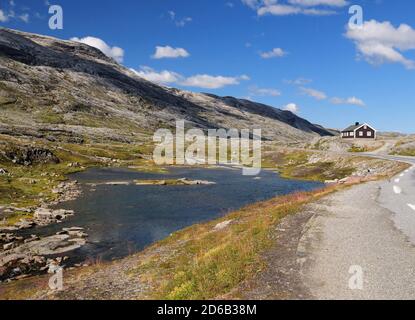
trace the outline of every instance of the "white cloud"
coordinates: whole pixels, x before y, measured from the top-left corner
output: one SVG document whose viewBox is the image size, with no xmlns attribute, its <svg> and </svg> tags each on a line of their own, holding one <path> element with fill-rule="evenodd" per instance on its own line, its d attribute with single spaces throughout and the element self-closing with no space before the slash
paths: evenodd
<svg viewBox="0 0 415 320">
<path fill-rule="evenodd" d="M 185 49 L 181 48 L 174 48 L 170 46 L 166 46 L 164 47 L 160 46 L 156 46 L 156 51 L 152 56 L 153 59 L 174 58 L 185 58 L 190 56 L 190 55 Z"/>
<path fill-rule="evenodd" d="M 258 15 L 261 16 L 269 14 L 278 16 L 289 15 L 293 15 L 301 13 L 302 9 L 298 7 L 288 5 L 284 5 L 277 4 L 273 5 L 260 7 L 257 11 Z"/>
<path fill-rule="evenodd" d="M 402 24 L 396 28 L 388 21 L 383 22 L 379 22 L 375 20 L 367 21 L 360 27 L 355 27 L 347 26 L 347 31 L 345 35 L 348 39 L 352 40 L 355 44 L 358 52 L 367 62 L 374 64 L 382 64 L 387 62 L 394 63 L 399 63 L 410 69 L 415 69 L 415 61 L 408 58 L 403 55 L 403 52 L 415 49 L 415 30 L 410 26 L 406 24 Z"/>
<path fill-rule="evenodd" d="M 171 20 L 175 20 L 176 16 L 176 13 L 173 11 L 168 11 L 169 17 L 170 15 Z"/>
<path fill-rule="evenodd" d="M 348 2 L 344 0 L 288 0 L 289 3 L 293 5 L 298 5 L 308 7 L 319 6 L 323 6 L 342 7 L 348 5 Z"/>
<path fill-rule="evenodd" d="M 129 69 L 132 71 L 137 75 L 149 81 L 159 84 L 168 84 L 175 83 L 179 82 L 182 78 L 180 74 L 173 72 L 165 70 L 160 72 L 158 72 L 151 68 L 150 67 L 142 66 L 138 71 L 133 69 Z"/>
<path fill-rule="evenodd" d="M 242 0 L 242 3 L 253 9 L 255 9 L 259 6 L 260 2 L 259 0 Z"/>
<path fill-rule="evenodd" d="M 299 107 L 294 103 L 290 103 L 286 105 L 283 108 L 283 110 L 292 112 L 293 113 L 298 113 L 299 111 Z"/>
<path fill-rule="evenodd" d="M 21 15 L 20 14 L 19 19 L 26 23 L 30 23 L 29 22 L 30 17 L 29 14 L 26 13 Z"/>
<path fill-rule="evenodd" d="M 0 22 L 6 22 L 8 21 L 8 17 L 3 10 L 0 9 Z"/>
<path fill-rule="evenodd" d="M 281 96 L 281 92 L 279 90 L 270 88 L 259 88 L 255 86 L 251 87 L 250 86 L 249 91 L 250 95 L 255 96 L 270 96 L 274 97 Z"/>
<path fill-rule="evenodd" d="M 307 95 L 318 100 L 325 100 L 327 97 L 326 93 L 325 93 L 321 91 L 309 88 L 302 87 L 300 88 L 302 92 L 302 93 Z"/>
<path fill-rule="evenodd" d="M 364 101 L 355 97 L 343 98 L 341 98 L 335 97 L 331 99 L 331 103 L 341 105 L 348 105 L 365 106 L 365 105 Z"/>
<path fill-rule="evenodd" d="M 214 76 L 204 74 L 192 76 L 184 80 L 180 84 L 185 86 L 202 88 L 209 89 L 218 89 L 226 86 L 233 85 L 238 85 L 242 80 L 244 81 L 249 80 L 249 77 L 245 75 L 237 77 Z"/>
<path fill-rule="evenodd" d="M 0 9 L 0 22 L 7 22 L 14 19 L 19 20 L 23 22 L 28 23 L 30 22 L 30 13 L 26 12 L 22 13 L 16 13 L 15 9 L 16 5 L 15 1 L 11 0 L 8 3 L 9 6 L 8 11 L 3 11 L 5 10 Z M 29 11 L 30 9 L 26 7 L 22 7 L 22 11 Z M 1 2 L 0 5 L 1 7 Z"/>
<path fill-rule="evenodd" d="M 292 85 L 302 86 L 308 84 L 312 82 L 312 80 L 311 79 L 303 78 L 296 78 L 298 79 L 290 80 L 284 80 L 285 83 Z"/>
<path fill-rule="evenodd" d="M 246 81 L 250 79 L 247 75 L 243 75 L 236 77 L 215 76 L 204 74 L 196 75 L 188 77 L 187 78 L 180 74 L 172 71 L 165 70 L 158 72 L 149 67 L 143 66 L 139 70 L 129 69 L 137 75 L 149 81 L 164 85 L 171 84 L 175 84 L 183 86 L 203 88 L 206 89 L 218 89 L 226 86 L 233 85 L 238 85 L 242 81 Z"/>
<path fill-rule="evenodd" d="M 282 49 L 280 48 L 275 48 L 268 52 L 264 52 L 260 53 L 260 55 L 263 59 L 267 59 L 274 58 L 283 57 L 288 54 Z"/>
<path fill-rule="evenodd" d="M 175 12 L 173 11 L 168 11 L 168 15 L 169 15 L 171 20 L 179 27 L 183 27 L 187 24 L 193 21 L 194 20 L 190 17 L 186 17 L 179 19 L 176 18 L 177 16 Z"/>
<path fill-rule="evenodd" d="M 347 2 L 343 0 L 286 0 L 285 3 L 280 3 L 276 0 L 242 0 L 242 3 L 246 5 L 257 12 L 258 16 L 271 15 L 279 16 L 294 15 L 298 15 L 300 14 L 305 15 L 324 16 L 336 14 L 338 13 L 334 10 L 326 9 L 321 8 L 321 6 L 328 7 L 333 7 L 337 8 L 347 6 Z"/>
<path fill-rule="evenodd" d="M 120 63 L 124 62 L 123 61 L 124 55 L 124 51 L 122 48 L 114 46 L 115 47 L 110 47 L 106 42 L 100 39 L 95 37 L 88 36 L 83 38 L 74 37 L 69 40 L 73 41 L 83 43 L 98 49 L 102 52 L 107 56 L 112 58 L 116 61 Z"/>
</svg>

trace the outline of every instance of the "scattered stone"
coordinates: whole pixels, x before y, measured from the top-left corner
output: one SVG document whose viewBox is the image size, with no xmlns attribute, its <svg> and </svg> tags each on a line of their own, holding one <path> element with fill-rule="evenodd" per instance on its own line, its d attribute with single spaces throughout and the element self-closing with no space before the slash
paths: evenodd
<svg viewBox="0 0 415 320">
<path fill-rule="evenodd" d="M 15 245 L 15 244 L 16 243 L 13 242 L 3 245 L 3 250 L 7 251 L 8 250 L 12 249 Z"/>
<path fill-rule="evenodd" d="M 55 201 L 50 203 L 50 205 L 56 205 L 62 202 L 71 201 L 76 199 L 80 196 L 81 192 L 81 191 L 78 186 L 78 182 L 76 181 L 71 181 L 69 182 L 63 182 L 59 184 L 56 188 L 52 189 L 52 193 L 59 195 L 59 198 Z"/>
<path fill-rule="evenodd" d="M 325 184 L 335 184 L 339 183 L 339 179 L 335 179 L 333 180 L 327 180 L 326 179 Z"/>
<path fill-rule="evenodd" d="M 38 225 L 45 225 L 50 224 L 55 222 L 59 222 L 65 219 L 70 216 L 74 215 L 74 211 L 70 210 L 66 210 L 62 209 L 54 210 L 46 208 L 39 208 L 35 211 L 34 215 L 34 219 Z"/>
<path fill-rule="evenodd" d="M 88 234 L 85 233 L 83 228 L 75 227 L 71 227 L 73 228 L 65 228 L 61 231 L 56 234 L 60 235 L 64 234 L 68 235 L 73 236 L 77 238 L 84 238 L 88 237 Z"/>
<path fill-rule="evenodd" d="M 23 239 L 23 237 L 17 236 L 11 233 L 1 233 L 0 236 L 0 243 L 8 243 L 18 241 L 22 241 Z"/>
<path fill-rule="evenodd" d="M 58 158 L 49 150 L 41 148 L 31 147 L 18 147 L 14 146 L 14 147 L 4 152 L 4 157 L 14 163 L 20 165 L 29 166 L 35 164 L 46 164 L 51 163 L 56 164 L 60 162 Z"/>
<path fill-rule="evenodd" d="M 22 242 L 12 242 L 7 244 L 3 247 L 6 251 L 0 252 L 0 281 L 6 281 L 12 279 L 19 279 L 25 276 L 45 272 L 53 273 L 61 267 L 62 263 L 70 258 L 61 256 L 54 258 L 52 257 L 78 249 L 86 244 L 86 238 L 88 235 L 84 233 L 83 228 L 73 227 L 63 230 L 67 234 L 59 234 L 39 239 L 41 238 L 34 235 Z M 9 238 L 14 236 L 8 236 Z M 47 255 L 48 259 L 45 258 Z"/>
<path fill-rule="evenodd" d="M 40 240 L 40 239 L 39 237 L 35 235 L 31 235 L 31 237 L 27 239 L 24 240 L 24 243 L 27 243 Z"/>
<path fill-rule="evenodd" d="M 78 162 L 73 162 L 75 163 L 69 163 L 67 166 L 70 168 L 80 168 L 81 166 L 82 165 Z"/>
<path fill-rule="evenodd" d="M 203 180 L 188 180 L 187 178 L 183 178 L 178 180 L 179 183 L 182 183 L 186 185 L 213 185 L 216 183 L 212 182 Z"/>
<path fill-rule="evenodd" d="M 224 229 L 228 227 L 233 221 L 234 220 L 229 220 L 222 222 L 216 225 L 213 230 L 215 231 L 219 231 Z"/>
<path fill-rule="evenodd" d="M 36 226 L 37 224 L 36 222 L 32 220 L 22 219 L 21 221 L 15 224 L 15 225 L 19 230 L 30 229 Z"/>
<path fill-rule="evenodd" d="M 159 185 L 163 186 L 172 185 L 211 185 L 215 184 L 217 183 L 208 181 L 200 180 L 190 180 L 186 178 L 181 178 L 183 179 L 171 180 L 135 180 L 134 182 L 135 184 L 140 186 L 153 185 Z"/>
<path fill-rule="evenodd" d="M 54 274 L 61 269 L 60 264 L 58 261 L 54 260 L 48 259 L 48 263 L 47 267 L 48 267 L 47 273 L 52 274 Z"/>
<path fill-rule="evenodd" d="M 105 185 L 114 186 L 121 186 L 130 185 L 131 183 L 127 181 L 121 181 L 119 182 L 109 182 L 105 183 Z"/>
<path fill-rule="evenodd" d="M 1 227 L 0 229 L 0 232 L 5 232 L 9 231 L 9 232 L 13 231 L 17 231 L 18 229 L 17 227 L 13 226 L 9 226 L 5 227 Z"/>
<path fill-rule="evenodd" d="M 8 171 L 6 169 L 0 168 L 0 175 L 4 175 L 8 174 Z"/>
</svg>

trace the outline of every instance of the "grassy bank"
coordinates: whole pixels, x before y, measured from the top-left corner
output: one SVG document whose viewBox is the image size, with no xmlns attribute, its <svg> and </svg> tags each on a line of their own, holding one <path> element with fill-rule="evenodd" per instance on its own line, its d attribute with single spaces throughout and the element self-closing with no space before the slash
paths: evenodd
<svg viewBox="0 0 415 320">
<path fill-rule="evenodd" d="M 415 148 L 413 149 L 407 148 L 409 149 L 394 150 L 396 151 L 391 152 L 391 155 L 408 156 L 410 156 L 415 157 Z"/>
<path fill-rule="evenodd" d="M 138 276 L 152 288 L 151 293 L 147 298 L 168 299 L 212 299 L 227 293 L 240 284 L 265 268 L 262 255 L 272 244 L 271 233 L 285 216 L 296 213 L 305 205 L 340 189 L 347 187 L 343 185 L 332 185 L 316 191 L 299 193 L 275 198 L 270 200 L 254 204 L 232 213 L 221 219 L 201 225 L 193 226 L 177 233 L 155 245 L 142 254 L 143 260 L 136 269 L 130 271 L 130 275 Z M 407 164 L 399 164 L 386 174 L 392 176 L 407 168 Z M 230 224 L 221 230 L 215 230 L 215 226 L 220 226 L 220 223 Z"/>
<path fill-rule="evenodd" d="M 415 141 L 413 137 L 407 137 L 409 138 L 402 139 L 398 141 L 392 149 L 390 153 L 391 155 L 408 156 L 415 156 Z"/>
<path fill-rule="evenodd" d="M 318 161 L 310 161 L 310 158 L 316 154 L 312 151 L 300 150 L 292 150 L 283 149 L 273 152 L 265 152 L 263 159 L 263 168 L 276 168 L 282 177 L 317 181 L 321 181 L 345 178 L 350 175 L 356 170 L 352 163 L 339 166 L 339 163 L 332 159 L 322 159 Z"/>
<path fill-rule="evenodd" d="M 153 289 L 147 298 L 166 299 L 211 299 L 226 293 L 246 279 L 259 272 L 265 267 L 261 259 L 261 253 L 271 246 L 270 232 L 284 216 L 297 212 L 304 204 L 335 191 L 335 187 L 330 187 L 312 192 L 294 194 L 251 205 L 230 214 L 222 219 L 201 225 L 196 225 L 179 232 L 153 246 L 141 255 L 145 258 L 135 269 L 129 271 L 129 276 L 138 277 Z M 223 229 L 215 229 L 220 223 L 224 225 Z M 168 248 L 168 253 L 163 249 Z"/>
</svg>

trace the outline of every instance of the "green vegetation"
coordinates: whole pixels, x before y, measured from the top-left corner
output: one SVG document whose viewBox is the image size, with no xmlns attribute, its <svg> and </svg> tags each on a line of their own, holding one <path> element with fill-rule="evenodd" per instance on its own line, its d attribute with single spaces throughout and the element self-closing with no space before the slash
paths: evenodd
<svg viewBox="0 0 415 320">
<path fill-rule="evenodd" d="M 231 214 L 224 218 L 201 225 L 196 225 L 174 234 L 167 239 L 150 248 L 142 254 L 145 258 L 137 268 L 128 273 L 132 276 L 140 274 L 140 278 L 155 290 L 150 298 L 165 299 L 211 299 L 229 292 L 243 281 L 263 269 L 265 265 L 261 258 L 261 254 L 272 245 L 270 234 L 282 218 L 297 211 L 306 203 L 332 192 L 333 188 L 306 193 L 300 193 L 278 198 L 248 206 Z M 229 225 L 221 230 L 214 230 L 217 224 L 225 221 L 232 221 Z"/>
<path fill-rule="evenodd" d="M 412 139 L 408 140 L 400 140 L 395 144 L 394 148 L 390 153 L 391 155 L 410 156 L 415 156 L 415 145 Z"/>
<path fill-rule="evenodd" d="M 146 160 L 152 151 L 151 145 L 140 144 L 101 144 L 97 143 L 77 144 L 61 143 L 58 148 L 50 141 L 18 139 L 0 134 L 0 168 L 6 170 L 7 174 L 0 175 L 0 206 L 12 206 L 18 208 L 33 208 L 39 206 L 41 202 L 48 202 L 56 200 L 57 195 L 51 191 L 60 183 L 67 180 L 67 175 L 96 166 L 119 166 L 136 168 L 138 170 L 155 171 L 159 172 L 161 169 L 154 166 L 152 161 Z M 6 150 L 13 150 L 25 146 L 49 149 L 59 159 L 61 163 L 36 164 L 25 166 L 13 163 L 1 154 Z M 6 224 L 11 225 L 23 218 L 30 216 L 25 213 L 14 212 L 6 217 Z"/>
<path fill-rule="evenodd" d="M 359 146 L 353 145 L 348 151 L 348 152 L 355 153 L 359 153 L 368 152 L 369 150 L 370 149 L 365 146 Z"/>
<path fill-rule="evenodd" d="M 309 159 L 313 154 L 312 152 L 295 150 L 296 151 L 282 151 L 270 153 L 264 155 L 263 164 L 264 168 L 277 168 L 283 178 L 292 178 L 308 180 L 322 181 L 336 179 L 341 179 L 351 175 L 355 170 L 353 166 L 345 165 L 347 166 L 339 166 L 336 162 L 324 160 L 313 163 L 310 163 Z"/>
<path fill-rule="evenodd" d="M 267 267 L 262 256 L 274 243 L 272 236 L 281 219 L 300 210 L 306 204 L 344 187 L 340 184 L 313 192 L 293 194 L 250 205 L 215 221 L 193 226 L 178 232 L 132 257 L 126 258 L 130 262 L 126 274 L 133 282 L 137 277 L 150 289 L 136 298 L 179 299 L 211 299 L 232 293 L 239 285 Z M 62 144 L 60 148 L 52 148 L 54 153 L 61 159 L 61 163 L 56 165 L 43 165 L 28 167 L 18 166 L 2 163 L 12 175 L 0 178 L 8 181 L 10 187 L 0 186 L 1 200 L 8 198 L 8 201 L 26 198 L 31 201 L 38 199 L 40 191 L 47 195 L 53 184 L 65 178 L 65 174 L 88 167 L 110 165 L 125 166 L 134 165 L 138 168 L 155 169 L 151 161 L 145 160 L 153 148 L 148 144 L 101 144 L 88 142 L 82 145 Z M 268 149 L 264 154 L 264 167 L 278 169 L 284 176 L 318 180 L 348 176 L 357 167 L 368 161 L 381 162 L 385 161 L 356 157 L 351 157 L 343 161 L 329 160 L 323 154 L 320 159 L 314 152 L 289 149 L 284 150 Z M 110 269 L 115 265 L 121 264 L 122 270 L 126 270 L 122 260 L 109 265 L 105 263 L 74 271 L 69 276 L 68 281 L 83 281 L 84 276 L 89 279 L 97 270 Z M 22 294 L 21 288 L 27 282 L 19 282 L 9 287 L 7 295 L 11 297 Z M 404 164 L 386 167 L 384 175 L 391 176 L 406 168 Z M 8 218 L 13 222 L 26 215 L 23 211 Z M 27 183 L 28 179 L 46 179 L 35 184 Z M 78 162 L 82 167 L 67 167 L 72 162 Z M 30 282 L 36 286 L 37 277 Z M 220 229 L 217 224 L 224 223 Z"/>
<path fill-rule="evenodd" d="M 404 149 L 396 150 L 391 153 L 392 155 L 409 156 L 414 156 L 415 158 L 415 149 L 413 149 L 407 148 L 409 149 Z"/>
</svg>

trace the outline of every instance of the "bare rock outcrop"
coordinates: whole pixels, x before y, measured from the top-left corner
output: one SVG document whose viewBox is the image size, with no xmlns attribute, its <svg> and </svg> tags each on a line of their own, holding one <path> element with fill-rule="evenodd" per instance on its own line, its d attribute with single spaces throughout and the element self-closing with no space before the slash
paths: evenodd
<svg viewBox="0 0 415 320">
<path fill-rule="evenodd" d="M 46 272 L 52 267 L 59 266 L 62 262 L 66 260 L 62 255 L 80 248 L 87 243 L 86 238 L 88 237 L 83 228 L 74 227 L 70 228 L 66 228 L 59 232 L 55 235 L 43 238 L 32 236 L 26 239 L 10 234 L 0 234 L 0 240 L 7 242 L 0 251 L 0 281 L 15 279 L 29 275 Z"/>
<path fill-rule="evenodd" d="M 41 148 L 29 147 L 22 147 L 12 146 L 14 147 L 2 152 L 3 157 L 8 160 L 15 164 L 21 165 L 28 166 L 35 164 L 46 164 L 51 163 L 56 164 L 60 162 L 58 158 L 49 150 Z"/>
<path fill-rule="evenodd" d="M 332 135 L 331 131 L 303 119 L 292 113 L 248 100 L 229 97 L 220 97 L 210 94 L 196 93 L 159 86 L 140 77 L 134 72 L 120 65 L 97 49 L 81 43 L 61 40 L 49 37 L 2 28 L 0 32 L 0 102 L 7 104 L 7 109 L 3 110 L 5 116 L 9 115 L 9 122 L 0 125 L 0 131 L 13 135 L 34 136 L 52 141 L 74 139 L 76 143 L 82 143 L 85 136 L 91 140 L 133 142 L 143 136 L 139 132 L 153 132 L 161 127 L 168 128 L 174 127 L 176 120 L 186 120 L 190 127 L 205 129 L 225 128 L 254 129 L 260 124 L 264 138 L 287 142 L 295 142 L 309 140 L 316 136 Z"/>
</svg>

